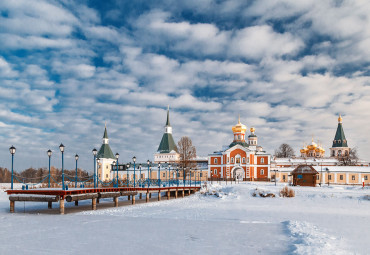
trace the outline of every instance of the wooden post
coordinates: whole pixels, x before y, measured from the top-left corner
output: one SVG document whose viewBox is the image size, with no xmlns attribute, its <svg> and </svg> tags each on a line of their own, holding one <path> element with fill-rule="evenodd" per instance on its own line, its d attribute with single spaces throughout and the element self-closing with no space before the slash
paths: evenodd
<svg viewBox="0 0 370 255">
<path fill-rule="evenodd" d="M 132 203 L 134 206 L 135 202 L 135 195 L 133 195 L 132 198 Z"/>
<path fill-rule="evenodd" d="M 130 200 L 130 194 L 128 197 L 128 200 Z"/>
<path fill-rule="evenodd" d="M 139 194 L 139 199 L 142 199 L 142 193 Z"/>
<path fill-rule="evenodd" d="M 158 195 L 158 201 L 161 201 L 161 192 L 159 190 Z"/>
<path fill-rule="evenodd" d="M 147 192 L 146 195 L 146 202 L 149 202 L 149 194 L 151 193 Z"/>
<path fill-rule="evenodd" d="M 178 190 L 176 190 L 175 193 L 175 199 L 177 199 L 178 195 Z"/>
<path fill-rule="evenodd" d="M 118 197 L 115 197 L 113 198 L 114 202 L 114 206 L 117 207 L 118 207 Z"/>
<path fill-rule="evenodd" d="M 15 209 L 15 201 L 10 201 L 10 213 L 14 213 L 15 212 L 14 207 Z"/>
<path fill-rule="evenodd" d="M 170 200 L 170 191 L 167 191 L 167 200 Z"/>
<path fill-rule="evenodd" d="M 48 209 L 52 209 L 52 202 L 50 200 L 48 203 Z"/>
<path fill-rule="evenodd" d="M 64 205 L 64 197 L 61 197 L 60 200 L 60 214 L 64 214 L 65 210 Z"/>
<path fill-rule="evenodd" d="M 97 198 L 92 198 L 92 210 L 96 210 L 96 204 Z"/>
<path fill-rule="evenodd" d="M 78 206 L 78 200 L 75 201 L 75 206 Z"/>
<path fill-rule="evenodd" d="M 185 190 L 183 188 L 182 192 L 182 196 L 184 199 L 185 194 Z"/>
</svg>

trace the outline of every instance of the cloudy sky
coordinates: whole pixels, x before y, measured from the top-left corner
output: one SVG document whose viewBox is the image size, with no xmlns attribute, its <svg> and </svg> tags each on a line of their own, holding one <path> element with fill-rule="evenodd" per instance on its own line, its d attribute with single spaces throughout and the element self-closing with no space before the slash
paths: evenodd
<svg viewBox="0 0 370 255">
<path fill-rule="evenodd" d="M 52 164 L 61 167 L 61 157 L 58 147 L 61 142 L 66 146 L 65 163 L 67 168 L 74 168 L 74 153 L 80 154 L 80 166 L 89 170 L 93 169 L 92 149 L 100 147 L 106 121 L 112 150 L 119 153 L 122 161 L 128 162 L 134 154 L 140 161 L 152 160 L 163 134 L 167 105 L 171 106 L 171 120 L 175 141 L 186 135 L 192 139 L 200 156 L 205 156 L 232 141 L 231 126 L 237 123 L 238 114 L 247 127 L 255 127 L 261 145 L 271 154 L 283 142 L 291 144 L 298 154 L 303 142 L 310 142 L 312 137 L 321 141 L 328 154 L 336 130 L 338 113 L 342 114 L 345 133 L 350 147 L 357 147 L 361 157 L 369 161 L 370 57 L 370 4 L 367 0 L 305 1 L 288 0 L 276 1 L 215 0 L 159 1 L 97 1 L 43 1 L 16 0 L 0 2 L 0 166 L 10 168 L 11 158 L 8 149 L 13 144 L 17 149 L 15 163 L 16 171 L 29 167 L 42 167 L 48 164 L 46 150 L 53 149 Z"/>
</svg>

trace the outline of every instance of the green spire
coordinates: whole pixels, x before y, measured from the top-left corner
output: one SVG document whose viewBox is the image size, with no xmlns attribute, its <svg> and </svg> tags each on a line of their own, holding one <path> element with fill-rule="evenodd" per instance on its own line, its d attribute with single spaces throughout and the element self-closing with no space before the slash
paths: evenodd
<svg viewBox="0 0 370 255">
<path fill-rule="evenodd" d="M 109 139 L 108 138 L 107 131 L 106 124 L 105 125 L 105 129 L 103 138 Z"/>
<path fill-rule="evenodd" d="M 173 138 L 171 133 L 164 133 L 162 137 L 162 139 L 157 151 L 160 153 L 171 153 L 169 152 L 174 151 L 178 152 L 177 146 L 176 146 Z"/>
<path fill-rule="evenodd" d="M 338 124 L 337 129 L 333 143 L 332 147 L 348 147 L 347 142 L 343 129 L 342 123 L 342 119 L 341 114 L 338 119 Z"/>
<path fill-rule="evenodd" d="M 166 126 L 172 126 L 170 125 L 169 114 L 169 106 L 168 104 L 167 117 Z"/>
</svg>

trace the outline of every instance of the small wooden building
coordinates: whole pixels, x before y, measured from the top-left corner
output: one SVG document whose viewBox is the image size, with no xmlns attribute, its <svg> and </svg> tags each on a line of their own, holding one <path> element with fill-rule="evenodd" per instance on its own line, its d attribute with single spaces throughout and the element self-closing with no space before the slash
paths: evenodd
<svg viewBox="0 0 370 255">
<path fill-rule="evenodd" d="M 306 165 L 299 165 L 290 173 L 293 177 L 293 186 L 311 186 L 315 187 L 316 186 L 317 176 L 319 174 L 312 166 Z"/>
</svg>

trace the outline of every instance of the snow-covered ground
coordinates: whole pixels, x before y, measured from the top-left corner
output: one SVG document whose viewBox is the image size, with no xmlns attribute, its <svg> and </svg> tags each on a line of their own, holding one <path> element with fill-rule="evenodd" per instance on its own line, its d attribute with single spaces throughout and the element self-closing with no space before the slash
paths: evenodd
<svg viewBox="0 0 370 255">
<path fill-rule="evenodd" d="M 295 194 L 295 198 L 282 198 L 277 195 L 284 185 L 279 184 L 276 188 L 273 183 L 244 183 L 228 186 L 215 184 L 208 186 L 208 190 L 185 198 L 166 200 L 160 202 L 142 203 L 137 199 L 138 205 L 113 208 L 111 199 L 102 200 L 97 211 L 89 210 L 90 201 L 81 202 L 79 208 L 84 210 L 75 211 L 73 203 L 66 203 L 66 215 L 51 214 L 46 203 L 28 203 L 16 202 L 16 214 L 10 214 L 8 195 L 0 191 L 0 254 L 217 254 L 369 254 L 370 228 L 370 200 L 365 199 L 370 193 L 370 187 L 363 189 L 358 186 L 293 187 Z M 258 195 L 254 197 L 253 193 L 274 193 L 276 197 L 263 198 Z M 125 198 L 121 198 L 121 204 L 128 204 Z M 51 212 L 57 212 L 57 203 Z"/>
</svg>

